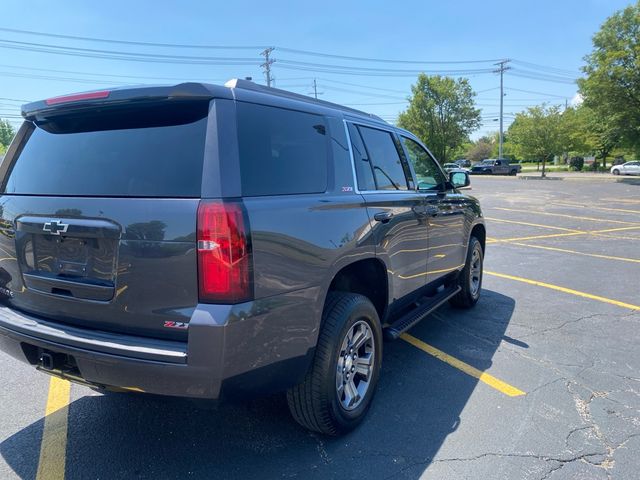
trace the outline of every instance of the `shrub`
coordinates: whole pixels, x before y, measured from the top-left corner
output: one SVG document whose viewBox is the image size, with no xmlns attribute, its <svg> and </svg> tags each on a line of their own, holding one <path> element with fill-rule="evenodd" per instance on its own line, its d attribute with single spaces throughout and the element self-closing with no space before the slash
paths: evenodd
<svg viewBox="0 0 640 480">
<path fill-rule="evenodd" d="M 570 169 L 576 171 L 580 171 L 583 169 L 584 165 L 584 159 L 585 158 L 577 156 L 579 157 L 571 157 L 569 164 Z"/>
</svg>

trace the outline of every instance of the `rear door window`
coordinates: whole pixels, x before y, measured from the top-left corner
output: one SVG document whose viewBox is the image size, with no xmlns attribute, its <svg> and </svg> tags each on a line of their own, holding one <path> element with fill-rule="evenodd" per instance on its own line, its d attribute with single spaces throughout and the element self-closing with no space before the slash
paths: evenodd
<svg viewBox="0 0 640 480">
<path fill-rule="evenodd" d="M 3 185 L 3 192 L 9 194 L 67 196 L 181 197 L 200 197 L 207 119 L 207 108 L 205 104 L 187 112 L 154 108 L 150 111 L 107 112 L 86 117 L 64 118 L 33 126 L 23 140 Z"/>
<path fill-rule="evenodd" d="M 359 190 L 364 191 L 375 190 L 376 186 L 373 174 L 372 166 L 358 128 L 352 124 L 348 124 L 349 135 L 350 137 L 355 166 L 355 168 Z"/>
<path fill-rule="evenodd" d="M 391 133 L 386 131 L 362 126 L 358 126 L 370 162 L 372 167 L 377 190 L 408 190 L 408 180 L 411 176 L 407 165 L 403 164 L 395 142 Z"/>
<path fill-rule="evenodd" d="M 239 102 L 237 106 L 239 151 L 242 188 L 243 196 L 250 196 L 319 193 L 326 191 L 328 178 L 328 137 L 324 118 L 319 115 L 273 107 Z"/>
</svg>

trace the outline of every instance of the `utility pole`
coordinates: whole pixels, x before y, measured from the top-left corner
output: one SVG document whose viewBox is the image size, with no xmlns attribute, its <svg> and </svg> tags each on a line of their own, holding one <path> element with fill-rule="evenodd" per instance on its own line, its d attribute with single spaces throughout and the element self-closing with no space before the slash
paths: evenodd
<svg viewBox="0 0 640 480">
<path fill-rule="evenodd" d="M 265 77 L 266 75 L 267 86 L 270 87 L 273 80 L 274 80 L 271 75 L 271 66 L 275 61 L 274 59 L 270 58 L 270 54 L 274 51 L 274 47 L 268 47 L 260 54 L 265 57 L 265 62 L 260 66 L 264 69 Z"/>
<path fill-rule="evenodd" d="M 318 95 L 321 95 L 325 92 L 318 92 L 317 87 L 317 83 L 315 78 L 314 77 L 313 84 L 313 92 L 309 93 L 312 94 L 313 94 L 315 99 L 317 100 L 318 99 Z"/>
<path fill-rule="evenodd" d="M 504 96 L 503 87 L 503 83 L 504 71 L 511 69 L 505 65 L 511 60 L 506 59 L 494 64 L 499 66 L 499 69 L 494 71 L 494 73 L 500 73 L 500 115 L 499 138 L 499 158 L 503 158 L 503 102 Z"/>
</svg>

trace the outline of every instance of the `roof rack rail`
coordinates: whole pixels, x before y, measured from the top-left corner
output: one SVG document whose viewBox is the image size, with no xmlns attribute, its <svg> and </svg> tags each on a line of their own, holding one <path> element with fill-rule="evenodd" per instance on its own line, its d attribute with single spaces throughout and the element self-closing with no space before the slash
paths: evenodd
<svg viewBox="0 0 640 480">
<path fill-rule="evenodd" d="M 276 95 L 288 98 L 295 99 L 310 103 L 316 103 L 349 112 L 355 113 L 359 115 L 363 115 L 386 123 L 382 118 L 376 115 L 323 100 L 315 99 L 305 95 L 299 94 L 285 90 L 279 89 L 258 84 L 250 80 L 234 78 L 227 81 L 224 86 L 228 88 L 235 88 L 255 91 L 273 95 Z"/>
</svg>

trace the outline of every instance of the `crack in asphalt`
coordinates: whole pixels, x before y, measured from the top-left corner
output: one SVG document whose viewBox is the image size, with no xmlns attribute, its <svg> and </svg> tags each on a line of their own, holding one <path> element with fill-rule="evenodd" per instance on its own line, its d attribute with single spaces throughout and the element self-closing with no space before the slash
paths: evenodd
<svg viewBox="0 0 640 480">
<path fill-rule="evenodd" d="M 501 350 L 505 350 L 527 360 L 532 361 L 557 374 L 558 376 L 528 392 L 529 397 L 536 392 L 559 382 L 564 382 L 568 392 L 573 398 L 576 410 L 581 420 L 585 425 L 571 429 L 565 437 L 565 448 L 571 452 L 569 444 L 571 437 L 580 431 L 589 431 L 602 447 L 595 450 L 591 449 L 585 453 L 575 454 L 569 457 L 527 453 L 514 453 L 488 452 L 465 458 L 417 459 L 407 464 L 386 478 L 391 479 L 405 471 L 420 466 L 427 466 L 431 463 L 470 462 L 489 457 L 505 457 L 530 458 L 544 461 L 552 464 L 539 480 L 545 480 L 565 466 L 574 462 L 581 462 L 606 471 L 607 478 L 611 478 L 611 470 L 615 464 L 614 456 L 617 450 L 624 447 L 629 440 L 640 435 L 640 433 L 629 434 L 621 443 L 615 445 L 609 441 L 592 415 L 591 404 L 596 398 L 603 398 L 630 409 L 630 406 L 609 397 L 611 393 L 620 392 L 624 390 L 596 391 L 575 378 L 596 366 L 596 359 L 575 348 L 585 359 L 589 359 L 589 365 L 569 365 L 533 357 L 510 345 L 505 345 L 501 340 L 497 342 L 472 329 L 470 329 L 444 317 L 438 315 L 433 317 L 440 322 L 456 329 L 486 344 L 493 346 L 499 345 Z M 561 329 L 568 325 L 599 317 L 611 318 L 611 315 L 596 313 L 565 321 L 562 324 L 525 334 L 519 338 L 530 338 Z M 640 378 L 597 370 L 593 372 L 605 375 L 611 375 L 625 380 L 639 382 Z M 583 367 L 579 372 L 569 376 L 557 367 Z M 614 412 L 618 418 L 635 426 L 637 419 L 628 417 L 618 412 Z M 616 315 L 616 317 L 625 319 L 638 316 L 638 312 L 633 312 L 623 315 Z M 576 389 L 580 387 L 589 393 L 588 398 L 582 398 Z M 638 395 L 632 387 L 631 392 Z"/>
<path fill-rule="evenodd" d="M 547 328 L 540 330 L 536 330 L 529 334 L 526 334 L 520 337 L 522 339 L 535 336 L 541 335 L 551 331 L 559 330 L 563 328 L 568 325 L 591 319 L 599 316 L 603 316 L 610 317 L 610 315 L 601 313 L 594 314 L 582 316 L 576 319 L 568 320 L 559 325 Z"/>
</svg>

